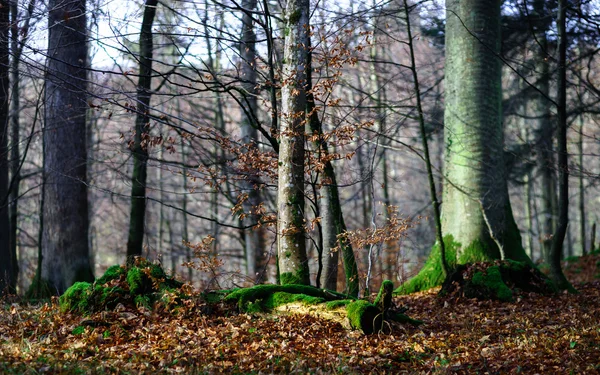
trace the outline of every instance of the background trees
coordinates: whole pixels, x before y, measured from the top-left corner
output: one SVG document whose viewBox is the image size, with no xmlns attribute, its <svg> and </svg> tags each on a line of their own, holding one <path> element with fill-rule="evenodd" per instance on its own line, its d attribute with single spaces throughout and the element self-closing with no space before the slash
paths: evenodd
<svg viewBox="0 0 600 375">
<path fill-rule="evenodd" d="M 415 63 L 410 58 L 403 2 L 341 4 L 288 2 L 283 9 L 273 2 L 230 1 L 160 2 L 150 8 L 140 1 L 121 6 L 100 1 L 89 4 L 77 43 L 68 43 L 65 33 L 58 48 L 45 44 L 47 7 L 28 15 L 29 2 L 18 2 L 17 31 L 22 33 L 25 19 L 31 20 L 31 38 L 10 49 L 13 60 L 19 62 L 22 109 L 5 152 L 29 149 L 9 158 L 21 158 L 16 244 L 21 267 L 20 290 L 24 289 L 35 272 L 40 226 L 48 236 L 63 219 L 81 223 L 79 232 L 91 249 L 97 273 L 126 257 L 130 231 L 137 239 L 135 253 L 161 260 L 175 272 L 181 272 L 180 264 L 208 234 L 216 239 L 201 251 L 224 262 L 184 275 L 203 287 L 276 279 L 277 215 L 295 205 L 294 231 L 283 231 L 293 249 L 305 247 L 310 282 L 353 292 L 370 270 L 374 280 L 386 277 L 403 281 L 416 272 L 434 242 L 431 200 L 427 192 L 412 67 L 417 66 L 425 133 L 430 149 L 437 189 L 443 188 L 443 234 L 450 234 L 466 248 L 480 240 L 491 256 L 500 257 L 499 245 L 511 258 L 526 259 L 518 235 L 528 235 L 527 247 L 534 261 L 541 258 L 543 244 L 549 244 L 557 211 L 555 109 L 557 67 L 556 6 L 543 2 L 510 2 L 466 14 L 452 1 L 446 14 L 438 2 L 410 3 Z M 567 152 L 585 159 L 570 158 L 571 184 L 581 175 L 588 208 L 585 220 L 571 221 L 566 231 L 565 256 L 580 250 L 584 239 L 579 230 L 596 222 L 598 144 L 595 138 L 598 95 L 596 71 L 597 9 L 588 3 L 567 8 L 567 21 L 566 107 L 567 125 L 580 118 L 584 123 L 567 129 Z M 67 190 L 85 186 L 75 181 L 87 181 L 90 213 L 90 231 L 84 235 L 83 209 L 70 208 L 76 219 L 45 208 L 43 223 L 38 218 L 42 185 L 48 202 L 54 185 L 70 197 L 68 205 L 81 200 Z M 87 127 L 87 133 L 65 132 L 88 141 L 87 157 L 67 142 L 54 142 L 61 129 Z M 152 47 L 141 46 L 144 10 L 155 10 Z M 286 186 L 284 168 L 294 168 L 295 198 L 278 201 L 277 186 Z M 91 56 L 89 65 L 68 59 L 86 39 Z M 59 172 L 51 157 L 59 144 L 70 167 Z M 67 108 L 53 101 L 61 88 L 77 100 Z M 46 100 L 39 101 L 46 54 L 48 58 Z M 146 183 L 134 177 L 137 164 L 146 166 Z M 43 133 L 36 112 L 47 110 Z M 293 143 L 295 162 L 288 162 L 285 155 Z M 40 169 L 45 161 L 48 181 L 42 184 Z M 84 75 L 76 66 L 86 66 L 89 84 L 84 86 Z M 41 133 L 46 139 L 46 159 L 42 157 Z M 88 171 L 82 175 L 80 160 L 86 160 Z M 131 187 L 144 187 L 144 199 L 136 192 Z M 581 193 L 571 188 L 570 203 Z M 495 27 L 477 28 L 482 21 Z M 69 15 L 59 26 L 75 20 Z"/>
</svg>

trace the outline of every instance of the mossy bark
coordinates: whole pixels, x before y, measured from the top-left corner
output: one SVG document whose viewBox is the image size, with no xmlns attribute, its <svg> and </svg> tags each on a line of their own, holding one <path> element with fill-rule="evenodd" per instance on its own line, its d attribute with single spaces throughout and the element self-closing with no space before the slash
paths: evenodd
<svg viewBox="0 0 600 375">
<path fill-rule="evenodd" d="M 500 1 L 469 0 L 465 1 L 447 0 L 448 15 L 446 28 L 445 123 L 445 177 L 442 222 L 442 232 L 453 236 L 463 247 L 457 249 L 459 259 L 472 257 L 490 260 L 502 257 L 521 260 L 529 259 L 523 249 L 520 236 L 513 217 L 509 199 L 504 161 L 504 141 L 501 108 L 502 103 L 501 60 L 497 57 L 500 50 Z M 475 254 L 463 254 L 470 250 Z"/>
<path fill-rule="evenodd" d="M 500 1 L 469 0 L 465 1 L 447 0 L 448 15 L 446 27 L 445 124 L 445 179 L 443 195 L 442 233 L 452 236 L 453 249 L 447 249 L 446 259 L 450 265 L 504 258 L 531 262 L 522 246 L 520 233 L 515 223 L 509 198 L 504 163 L 504 141 L 501 110 L 502 99 L 501 62 L 497 55 L 500 49 Z M 440 261 L 439 248 L 433 247 L 430 258 L 415 279 L 402 286 L 398 291 L 411 292 L 439 285 L 443 282 Z"/>
<path fill-rule="evenodd" d="M 304 128 L 307 120 L 306 111 L 306 67 L 308 59 L 309 33 L 309 0 L 291 0 L 287 2 L 286 15 L 299 14 L 292 20 L 288 19 L 286 26 L 289 30 L 285 38 L 284 47 L 284 59 L 282 75 L 281 103 L 282 113 L 281 129 L 279 135 L 278 174 L 278 195 L 277 200 L 278 212 L 277 225 L 278 247 L 278 262 L 280 270 L 280 283 L 285 284 L 296 283 L 310 285 L 308 263 L 306 251 L 304 210 L 305 206 L 304 187 L 305 141 Z"/>
</svg>

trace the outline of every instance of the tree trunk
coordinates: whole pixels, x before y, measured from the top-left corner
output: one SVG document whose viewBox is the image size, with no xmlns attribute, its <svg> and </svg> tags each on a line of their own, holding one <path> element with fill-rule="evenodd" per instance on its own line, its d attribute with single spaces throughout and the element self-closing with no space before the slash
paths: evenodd
<svg viewBox="0 0 600 375">
<path fill-rule="evenodd" d="M 258 133 L 256 128 L 255 117 L 257 113 L 257 93 L 255 88 L 257 84 L 256 59 L 256 36 L 254 29 L 252 12 L 257 8 L 257 0 L 242 0 L 242 7 L 244 11 L 242 18 L 242 41 L 240 48 L 242 79 L 242 88 L 245 93 L 244 100 L 245 114 L 242 118 L 241 127 L 241 135 L 242 141 L 248 149 L 257 147 L 258 141 Z M 260 283 L 265 279 L 264 234 L 264 229 L 259 227 L 244 230 L 244 242 L 246 258 L 247 274 L 256 284 Z M 243 221 L 244 226 L 252 226 L 257 224 L 260 217 L 253 212 L 261 202 L 260 193 L 258 189 L 259 179 L 255 173 L 249 173 L 246 180 L 242 184 L 242 191 L 249 195 L 244 204 L 244 211 L 247 215 Z"/>
<path fill-rule="evenodd" d="M 308 49 L 310 36 L 309 9 L 310 4 L 308 0 L 289 0 L 286 7 L 284 58 L 282 77 L 282 118 L 279 136 L 278 181 L 278 195 L 277 199 L 278 213 L 277 233 L 278 237 L 278 258 L 281 284 L 310 284 L 309 271 L 306 252 L 304 220 L 305 199 L 304 194 L 304 174 L 305 142 L 304 129 L 306 122 L 306 93 L 305 88 L 307 76 Z"/>
<path fill-rule="evenodd" d="M 566 52 L 567 46 L 566 23 L 566 12 L 567 2 L 563 0 L 558 0 L 558 16 L 557 20 L 558 36 L 558 74 L 557 85 L 558 123 L 557 132 L 559 187 L 559 214 L 557 227 L 553 237 L 553 244 L 549 255 L 550 277 L 557 287 L 561 290 L 574 290 L 562 272 L 561 263 L 563 248 L 563 244 L 568 227 L 568 207 L 569 203 L 568 190 L 568 178 L 569 174 L 568 165 L 567 136 L 566 79 Z"/>
<path fill-rule="evenodd" d="M 500 51 L 500 1 L 469 0 L 465 1 L 447 0 L 448 15 L 446 29 L 446 74 L 445 89 L 446 107 L 445 111 L 446 181 L 444 188 L 442 227 L 443 233 L 452 235 L 455 241 L 462 245 L 457 252 L 458 263 L 488 260 L 504 257 L 520 261 L 531 262 L 522 247 L 520 234 L 513 217 L 508 193 L 503 153 L 504 142 L 501 111 L 502 93 L 501 73 L 502 63 L 497 55 Z"/>
<path fill-rule="evenodd" d="M 551 18 L 546 8 L 545 0 L 533 0 L 533 7 L 536 17 L 533 21 L 534 31 L 536 41 L 534 47 L 533 59 L 532 63 L 534 71 L 539 75 L 536 86 L 539 91 L 533 91 L 529 100 L 530 115 L 534 118 L 531 127 L 539 133 L 538 165 L 540 169 L 541 198 L 540 205 L 541 231 L 540 236 L 543 259 L 548 263 L 548 257 L 552 244 L 552 234 L 555 230 L 556 208 L 556 182 L 553 143 L 554 126 L 551 121 L 551 103 L 548 99 L 549 95 L 549 56 L 547 34 L 550 24 Z"/>
<path fill-rule="evenodd" d="M 146 191 L 148 148 L 149 114 L 149 108 L 151 96 L 151 84 L 153 49 L 152 28 L 158 0 L 146 0 L 143 17 L 139 43 L 140 50 L 139 63 L 139 75 L 137 91 L 137 101 L 135 131 L 134 141 L 132 147 L 132 152 L 134 163 L 134 168 L 132 176 L 131 205 L 129 231 L 127 247 L 127 262 L 131 263 L 134 257 L 142 255 L 146 208 Z"/>
<path fill-rule="evenodd" d="M 16 261 L 12 255 L 11 248 L 9 208 L 9 159 L 8 140 L 9 98 L 8 94 L 10 89 L 9 82 L 9 31 L 10 27 L 9 12 L 9 1 L 0 1 L 0 260 L 0 295 L 5 292 L 14 292 L 13 287 L 16 280 L 13 265 Z"/>
<path fill-rule="evenodd" d="M 69 1 L 50 0 L 48 23 L 49 32 L 45 98 L 44 165 L 45 181 L 43 217 L 43 253 L 41 279 L 48 282 L 53 292 L 62 293 L 76 281 L 90 281 L 94 279 L 90 263 L 88 241 L 88 207 L 86 177 L 87 163 L 86 147 L 87 73 L 88 57 L 87 40 L 86 5 L 85 0 Z"/>
</svg>

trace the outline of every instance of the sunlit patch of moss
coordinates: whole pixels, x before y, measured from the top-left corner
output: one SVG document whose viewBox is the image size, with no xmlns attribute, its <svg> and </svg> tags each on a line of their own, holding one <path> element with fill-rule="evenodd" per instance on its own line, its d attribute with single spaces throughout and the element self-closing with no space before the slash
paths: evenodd
<svg viewBox="0 0 600 375">
<path fill-rule="evenodd" d="M 326 302 L 325 306 L 327 310 L 335 310 L 342 307 L 345 307 L 350 303 L 354 301 L 349 299 L 345 299 L 343 300 L 337 300 Z"/>
<path fill-rule="evenodd" d="M 352 328 L 361 330 L 366 334 L 370 334 L 381 330 L 383 321 L 383 315 L 376 306 L 364 300 L 357 300 L 347 305 L 346 310 L 348 319 Z"/>
<path fill-rule="evenodd" d="M 280 274 L 280 282 L 282 285 L 291 284 L 298 284 L 305 285 L 308 283 L 305 281 L 309 280 L 309 271 L 306 266 L 302 266 L 297 269 L 295 273 L 289 272 L 285 272 Z"/>
<path fill-rule="evenodd" d="M 144 274 L 139 267 L 132 267 L 127 273 L 127 280 L 129 287 L 130 293 L 134 295 L 142 294 L 144 287 Z"/>
<path fill-rule="evenodd" d="M 87 313 L 90 311 L 89 300 L 92 294 L 92 284 L 85 282 L 77 282 L 65 291 L 65 292 L 59 299 L 60 310 L 63 312 L 70 311 L 83 313 Z"/>
<path fill-rule="evenodd" d="M 441 253 L 439 243 L 436 243 L 433 247 L 429 256 L 424 266 L 417 275 L 401 285 L 395 291 L 396 294 L 408 294 L 433 288 L 442 284 L 444 280 L 444 275 L 441 264 Z M 461 245 L 460 243 L 455 242 L 452 235 L 446 235 L 444 239 L 446 259 L 451 268 L 456 265 L 456 258 L 457 252 Z"/>
<path fill-rule="evenodd" d="M 320 289 L 306 285 L 270 285 L 259 285 L 248 288 L 237 289 L 225 297 L 223 301 L 230 302 L 237 302 L 241 311 L 248 311 L 248 307 L 255 309 L 258 307 L 254 306 L 248 306 L 249 304 L 259 300 L 265 300 L 274 294 L 283 292 L 284 293 L 305 295 L 307 297 L 314 297 L 322 299 L 324 301 L 328 301 L 340 299 L 347 299 L 348 297 L 336 292 Z"/>
<path fill-rule="evenodd" d="M 81 326 L 77 326 L 72 330 L 72 334 L 75 335 L 80 335 L 84 333 L 85 331 L 85 327 Z"/>
</svg>

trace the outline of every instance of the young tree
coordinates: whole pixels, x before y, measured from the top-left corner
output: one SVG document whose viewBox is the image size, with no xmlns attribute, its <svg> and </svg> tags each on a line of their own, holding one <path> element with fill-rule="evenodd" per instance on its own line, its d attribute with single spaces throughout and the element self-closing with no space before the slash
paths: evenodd
<svg viewBox="0 0 600 375">
<path fill-rule="evenodd" d="M 11 255 L 10 238 L 9 203 L 8 205 L 9 189 L 8 131 L 9 91 L 9 31 L 10 27 L 9 14 L 9 1 L 0 1 L 0 260 L 0 294 L 15 284 L 15 276 L 13 266 L 16 261 Z"/>
<path fill-rule="evenodd" d="M 559 214 L 558 221 L 550 253 L 548 257 L 551 278 L 559 289 L 575 291 L 562 272 L 561 263 L 563 248 L 563 244 L 567 230 L 569 220 L 568 213 L 569 202 L 568 189 L 568 179 L 569 173 L 567 143 L 567 125 L 566 86 L 567 82 L 566 71 L 567 40 L 566 29 L 566 15 L 567 1 L 558 0 L 558 16 L 557 20 L 558 32 L 558 71 L 557 92 L 558 116 L 557 139 L 559 186 Z"/>
<path fill-rule="evenodd" d="M 129 233 L 127 245 L 127 261 L 131 262 L 134 256 L 142 256 L 146 209 L 146 191 L 148 148 L 149 115 L 150 107 L 153 50 L 152 29 L 158 0 L 146 0 L 144 8 L 139 45 L 140 49 L 139 64 L 139 75 L 137 89 L 137 105 L 136 110 L 135 133 L 132 148 L 132 153 L 134 161 L 134 168 L 132 176 L 131 201 Z"/>
<path fill-rule="evenodd" d="M 43 255 L 40 281 L 49 283 L 52 292 L 62 293 L 76 281 L 90 281 L 94 279 L 90 263 L 88 243 L 88 207 L 86 179 L 87 160 L 86 151 L 87 71 L 88 63 L 86 1 L 82 0 L 63 1 L 57 0 L 50 0 L 48 4 L 49 9 L 48 22 L 49 35 L 45 93 L 44 166 L 46 185 L 44 190 L 43 233 Z"/>
<path fill-rule="evenodd" d="M 310 35 L 309 12 L 309 0 L 288 0 L 285 12 L 285 35 L 282 78 L 281 101 L 281 126 L 279 134 L 278 179 L 278 194 L 277 199 L 278 217 L 277 221 L 278 249 L 278 259 L 281 284 L 310 284 L 305 238 L 304 209 L 305 205 L 304 188 L 305 143 L 304 129 L 307 120 L 306 111 L 307 100 L 306 95 L 308 52 Z"/>
<path fill-rule="evenodd" d="M 258 140 L 258 132 L 256 128 L 257 97 L 258 93 L 256 89 L 257 81 L 256 65 L 257 61 L 256 46 L 256 35 L 254 29 L 254 22 L 253 13 L 257 7 L 257 0 L 243 0 L 241 4 L 243 9 L 242 22 L 242 31 L 240 47 L 241 69 L 242 88 L 244 93 L 244 113 L 241 124 L 241 140 L 249 148 L 256 147 Z M 253 279 L 256 283 L 260 283 L 265 277 L 264 273 L 259 269 L 264 263 L 263 254 L 264 250 L 263 231 L 258 227 L 244 230 L 244 242 L 248 277 Z M 249 195 L 244 204 L 244 211 L 248 215 L 243 222 L 247 225 L 257 225 L 259 216 L 252 212 L 261 202 L 260 193 L 256 186 L 260 183 L 257 174 L 249 173 L 242 185 L 243 192 Z"/>
</svg>

